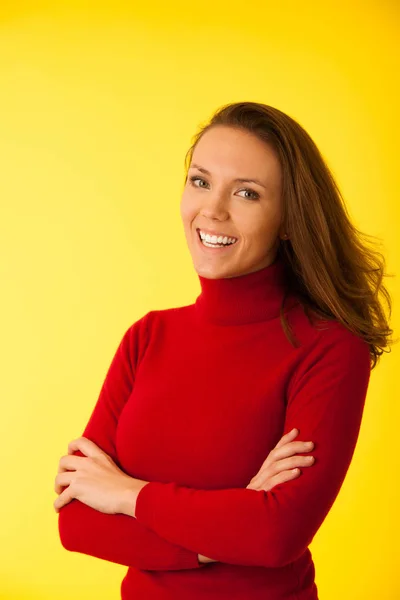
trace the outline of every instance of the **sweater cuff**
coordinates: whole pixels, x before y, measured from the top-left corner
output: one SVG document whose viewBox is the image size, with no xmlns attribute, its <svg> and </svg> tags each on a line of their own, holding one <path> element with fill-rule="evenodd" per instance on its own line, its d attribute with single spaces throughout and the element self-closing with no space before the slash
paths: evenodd
<svg viewBox="0 0 400 600">
<path fill-rule="evenodd" d="M 154 510 L 153 497 L 156 501 L 157 487 L 158 489 L 161 483 L 150 481 L 140 489 L 136 499 L 135 516 L 139 522 L 151 529 L 154 522 Z M 162 501 L 161 497 L 159 501 Z M 161 492 L 160 496 L 162 496 Z"/>
<path fill-rule="evenodd" d="M 206 566 L 206 563 L 200 563 L 198 559 L 198 553 L 193 552 L 182 547 L 177 547 L 176 560 L 172 563 L 171 570 L 173 570 L 175 564 L 179 564 L 179 571 L 183 568 L 200 568 Z"/>
</svg>

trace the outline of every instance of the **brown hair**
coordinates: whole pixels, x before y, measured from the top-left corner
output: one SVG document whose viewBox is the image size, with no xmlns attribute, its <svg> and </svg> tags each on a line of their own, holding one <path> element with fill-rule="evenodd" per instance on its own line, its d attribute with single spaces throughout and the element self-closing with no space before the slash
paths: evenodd
<svg viewBox="0 0 400 600">
<path fill-rule="evenodd" d="M 369 244 L 375 237 L 359 231 L 351 222 L 339 188 L 322 155 L 308 133 L 294 119 L 274 107 L 254 102 L 239 102 L 222 106 L 194 137 L 194 141 L 185 156 L 186 178 L 195 146 L 206 131 L 218 124 L 247 130 L 274 148 L 280 160 L 283 178 L 282 198 L 283 202 L 283 223 L 289 235 L 289 240 L 280 240 L 279 252 L 284 262 L 287 275 L 288 289 L 285 300 L 289 291 L 296 293 L 311 323 L 312 313 L 323 320 L 336 319 L 348 329 L 366 341 L 369 345 L 372 370 L 383 352 L 390 352 L 389 344 L 394 343 L 390 337 L 393 332 L 385 315 L 379 295 L 387 302 L 390 319 L 392 306 L 390 295 L 382 281 L 385 274 L 385 259 L 382 253 Z M 287 336 L 294 346 L 292 334 L 284 313 L 284 300 L 281 309 L 281 322 Z"/>
</svg>

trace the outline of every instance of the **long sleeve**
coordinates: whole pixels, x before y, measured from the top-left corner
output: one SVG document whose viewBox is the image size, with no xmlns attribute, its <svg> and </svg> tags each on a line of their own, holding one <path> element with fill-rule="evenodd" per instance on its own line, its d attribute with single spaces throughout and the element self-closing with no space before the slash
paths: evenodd
<svg viewBox="0 0 400 600">
<path fill-rule="evenodd" d="M 307 352 L 295 371 L 287 387 L 284 434 L 295 427 L 299 429 L 298 439 L 304 441 L 310 440 L 315 443 L 311 454 L 315 457 L 314 465 L 302 469 L 299 477 L 278 485 L 267 492 L 241 488 L 219 489 L 196 489 L 171 482 L 151 481 L 142 488 L 137 499 L 135 516 L 139 522 L 170 542 L 226 563 L 249 566 L 280 567 L 292 562 L 306 550 L 328 513 L 341 487 L 352 459 L 358 437 L 370 375 L 370 358 L 368 344 L 338 324 L 334 324 L 328 331 L 319 332 L 314 341 L 306 348 Z"/>
<path fill-rule="evenodd" d="M 123 565 L 150 570 L 172 570 L 201 568 L 205 564 L 199 563 L 197 553 L 161 538 L 133 517 L 121 514 L 106 514 L 96 510 L 75 499 L 61 508 L 58 514 L 58 524 L 60 539 L 63 546 L 67 550 L 82 553 Z M 126 331 L 116 351 L 101 389 L 99 397 L 82 435 L 95 443 L 113 459 L 120 468 L 115 445 L 115 436 L 119 416 L 134 387 L 135 370 L 145 346 L 147 313 Z M 84 456 L 78 450 L 75 455 Z"/>
</svg>

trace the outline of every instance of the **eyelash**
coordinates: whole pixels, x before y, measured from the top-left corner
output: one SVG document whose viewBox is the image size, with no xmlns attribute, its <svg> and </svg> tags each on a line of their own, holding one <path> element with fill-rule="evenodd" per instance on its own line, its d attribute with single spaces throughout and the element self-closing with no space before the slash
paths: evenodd
<svg viewBox="0 0 400 600">
<path fill-rule="evenodd" d="M 260 195 L 256 192 L 248 188 L 244 188 L 241 190 L 238 191 L 246 191 L 251 192 L 251 193 L 256 195 L 256 198 L 244 198 L 247 200 L 254 201 L 259 199 L 260 197 Z M 195 186 L 194 183 L 195 180 L 199 180 L 204 181 L 207 183 L 206 180 L 198 176 L 191 176 L 190 179 L 191 184 L 194 188 L 195 187 L 199 188 L 199 186 Z"/>
</svg>

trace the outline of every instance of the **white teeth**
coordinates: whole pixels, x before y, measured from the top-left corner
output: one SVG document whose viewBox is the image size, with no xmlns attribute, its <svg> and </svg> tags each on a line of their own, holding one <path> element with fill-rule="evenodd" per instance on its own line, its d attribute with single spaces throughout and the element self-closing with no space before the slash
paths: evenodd
<svg viewBox="0 0 400 600">
<path fill-rule="evenodd" d="M 206 234 L 200 230 L 199 229 L 200 236 L 202 240 L 207 242 L 210 244 L 218 244 L 229 245 L 235 243 L 238 239 L 226 236 L 219 236 Z"/>
</svg>

